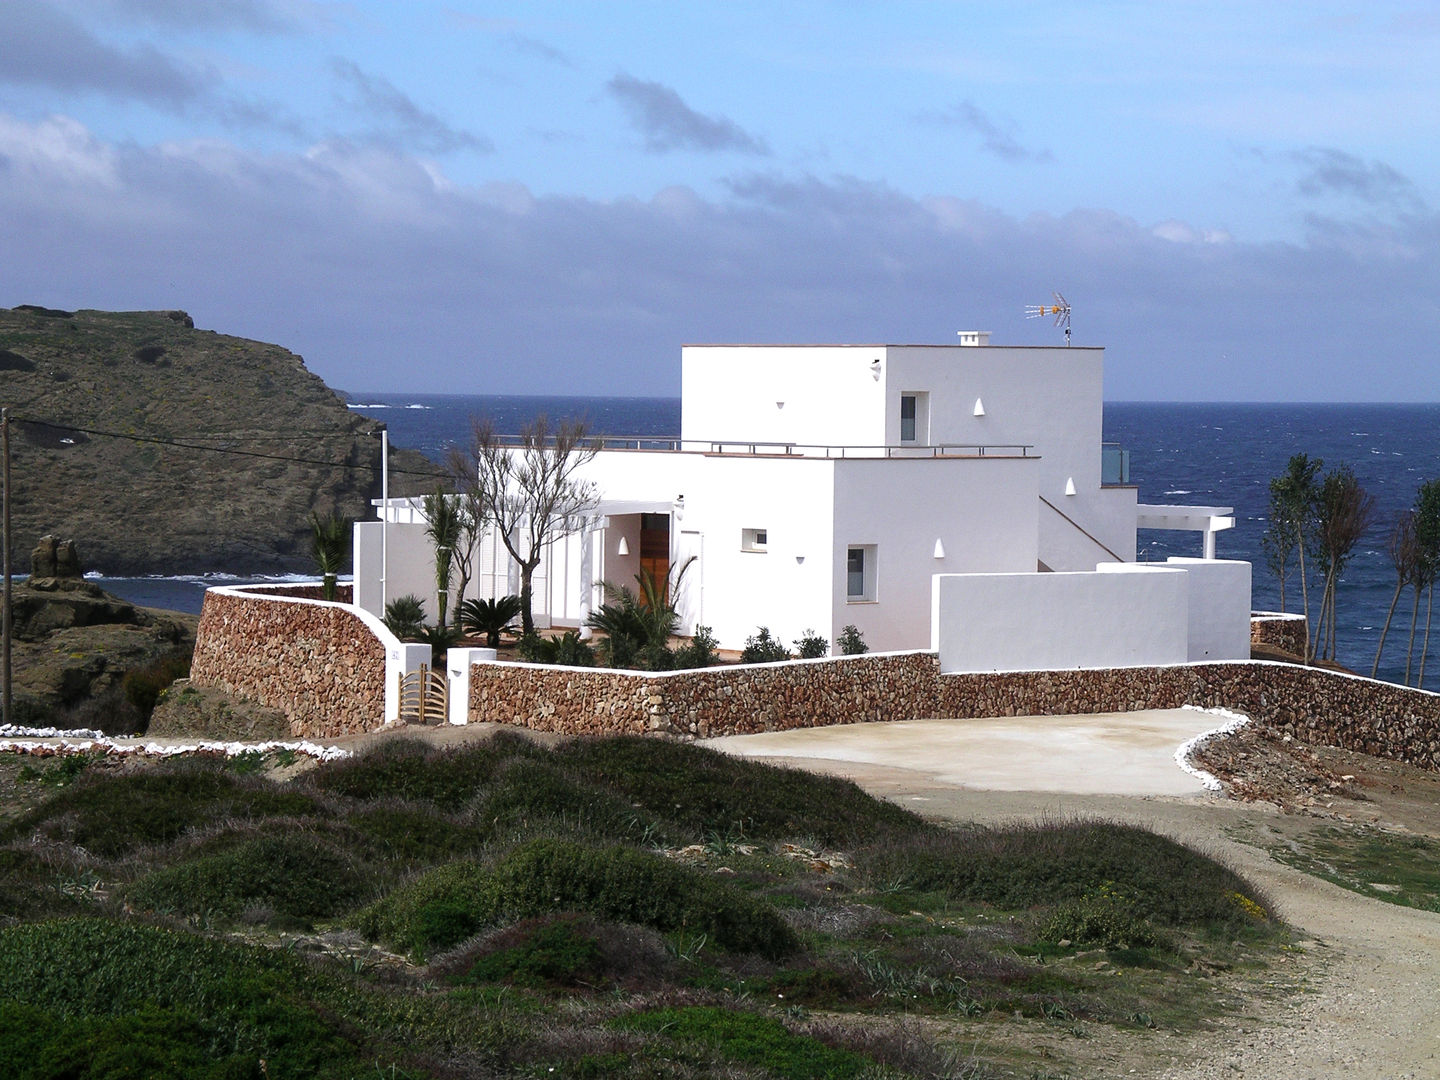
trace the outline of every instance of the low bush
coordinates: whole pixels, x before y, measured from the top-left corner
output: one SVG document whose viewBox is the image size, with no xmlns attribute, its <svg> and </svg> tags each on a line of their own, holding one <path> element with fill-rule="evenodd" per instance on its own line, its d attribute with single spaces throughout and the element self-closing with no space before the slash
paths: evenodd
<svg viewBox="0 0 1440 1080">
<path fill-rule="evenodd" d="M 798 947 L 793 933 L 771 906 L 691 868 L 629 847 L 594 848 L 564 841 L 538 840 L 515 849 L 490 868 L 466 860 L 433 871 L 361 912 L 355 921 L 366 937 L 379 938 L 419 955 L 453 946 L 495 920 L 521 918 L 550 912 L 575 911 L 667 931 L 680 929 L 703 935 L 723 948 L 756 952 L 769 957 L 783 956 Z"/>
<path fill-rule="evenodd" d="M 580 638 L 578 631 L 570 629 L 558 638 L 532 633 L 521 637 L 517 643 L 517 653 L 520 659 L 531 663 L 578 667 L 595 667 L 595 653 L 591 646 Z"/>
<path fill-rule="evenodd" d="M 689 643 L 675 650 L 674 655 L 674 668 L 679 669 L 690 669 L 714 666 L 719 660 L 717 652 L 719 642 L 710 626 L 697 625 Z"/>
<path fill-rule="evenodd" d="M 1096 946 L 1112 949 L 1141 948 L 1159 944 L 1161 937 L 1156 928 L 1138 914 L 1132 900 L 1109 883 L 1104 883 L 1079 897 L 1060 904 L 1045 922 L 1040 932 L 1040 940 L 1054 944 L 1065 942 L 1082 946 Z"/>
<path fill-rule="evenodd" d="M 264 908 L 283 915 L 305 920 L 340 914 L 356 906 L 372 892 L 373 877 L 357 859 L 316 836 L 286 830 L 284 834 L 253 837 L 226 851 L 203 856 L 149 873 L 128 890 L 127 899 L 138 908 L 164 912 L 234 916 L 248 908 Z"/>
<path fill-rule="evenodd" d="M 846 624 L 837 639 L 837 644 L 842 655 L 862 655 L 870 650 L 864 639 L 863 634 L 854 624 Z"/>
<path fill-rule="evenodd" d="M 417 640 L 423 625 L 425 613 L 423 599 L 413 594 L 408 594 L 389 601 L 385 606 L 384 624 L 396 637 L 403 641 Z"/>
<path fill-rule="evenodd" d="M 484 635 L 487 647 L 495 648 L 499 646 L 502 632 L 509 628 L 522 611 L 522 603 L 519 596 L 508 595 L 493 599 L 471 599 L 463 601 L 459 607 L 460 624 L 468 633 Z"/>
<path fill-rule="evenodd" d="M 773 637 L 768 627 L 762 626 L 757 628 L 757 634 L 748 637 L 740 658 L 742 663 L 763 663 L 784 661 L 790 659 L 789 652 L 781 642 Z"/>
<path fill-rule="evenodd" d="M 326 764 L 308 774 L 307 782 L 320 790 L 361 800 L 395 799 L 428 801 L 445 810 L 458 810 L 480 794 L 506 762 L 517 757 L 542 758 L 549 752 L 521 735 L 506 732 L 477 744 L 450 749 L 438 749 L 418 740 L 398 739 L 381 742 L 352 758 Z"/>
<path fill-rule="evenodd" d="M 944 830 L 927 838 L 911 835 L 859 851 L 856 863 L 872 880 L 1017 909 L 1075 901 L 1108 887 L 1127 897 L 1135 916 L 1161 925 L 1237 929 L 1261 924 L 1232 899 L 1236 892 L 1255 898 L 1255 889 L 1230 869 L 1177 842 L 1135 826 L 1099 821 L 1074 821 Z M 1270 920 L 1268 905 L 1257 905 Z"/>
<path fill-rule="evenodd" d="M 58 1050 L 71 1052 L 103 1026 L 91 1027 L 83 1022 L 113 1017 L 112 1034 L 136 1042 L 133 1024 L 149 1031 L 152 1016 L 175 1025 L 211 1064 L 231 1064 L 236 1070 L 215 1075 L 254 1076 L 263 1057 L 272 1076 L 336 1076 L 338 1064 L 358 1073 L 360 1040 L 342 1034 L 337 1025 L 305 1000 L 306 994 L 327 990 L 300 959 L 272 949 L 219 942 L 178 931 L 92 919 L 77 919 L 23 925 L 0 930 L 0 1001 L 20 1001 L 65 1023 L 70 1028 Z M 138 1076 L 151 1074 L 143 1069 L 90 1075 Z M 41 1075 L 88 1075 L 79 1070 Z M 249 1063 L 247 1071 L 238 1071 L 238 1061 Z"/>
<path fill-rule="evenodd" d="M 803 659 L 815 659 L 824 657 L 829 654 L 829 640 L 808 628 L 802 636 L 793 642 L 797 657 Z"/>
<path fill-rule="evenodd" d="M 566 773 L 552 760 L 517 758 L 503 764 L 492 783 L 471 807 L 477 827 L 487 836 L 498 836 L 507 828 L 517 829 L 527 837 L 570 833 L 574 838 L 586 838 L 605 843 L 633 838 L 637 833 L 655 836 L 658 831 L 650 819 L 618 795 Z"/>
<path fill-rule="evenodd" d="M 161 693 L 170 687 L 175 680 L 189 677 L 191 658 L 187 653 L 159 658 L 141 667 L 126 672 L 121 681 L 122 692 L 127 703 L 136 710 L 141 719 L 141 730 L 147 725 Z"/>
<path fill-rule="evenodd" d="M 831 1047 L 810 1036 L 793 1034 L 777 1019 L 751 1012 L 719 1007 L 664 1008 L 620 1017 L 613 1025 L 623 1030 L 656 1033 L 674 1041 L 711 1048 L 724 1062 L 763 1069 L 766 1074 L 792 1080 L 836 1080 L 873 1074 L 876 1066 L 868 1059 L 847 1049 Z"/>
<path fill-rule="evenodd" d="M 102 857 L 116 857 L 147 845 L 171 842 L 188 830 L 221 820 L 252 820 L 270 816 L 311 816 L 320 810 L 310 794 L 282 788 L 261 778 L 236 776 L 219 763 L 188 758 L 138 773 L 119 774 L 92 770 L 0 831 L 0 842 L 37 833 L 51 840 L 74 844 Z"/>
<path fill-rule="evenodd" d="M 758 839 L 808 839 L 826 846 L 847 846 L 895 833 L 918 832 L 925 837 L 940 831 L 891 803 L 871 797 L 850 781 L 742 760 L 710 749 L 676 741 L 629 736 L 569 742 L 552 751 L 570 774 L 613 791 L 659 821 L 672 823 L 679 832 L 699 839 L 715 831 Z"/>
</svg>

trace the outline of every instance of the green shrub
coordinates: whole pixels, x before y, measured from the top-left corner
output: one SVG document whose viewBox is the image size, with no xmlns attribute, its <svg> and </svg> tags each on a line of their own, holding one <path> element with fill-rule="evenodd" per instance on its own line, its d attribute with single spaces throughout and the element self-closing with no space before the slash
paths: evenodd
<svg viewBox="0 0 1440 1080">
<path fill-rule="evenodd" d="M 472 599 L 462 602 L 459 607 L 460 625 L 468 632 L 474 634 L 484 634 L 487 647 L 495 648 L 499 646 L 502 632 L 509 627 L 521 613 L 522 605 L 520 596 L 508 595 L 494 599 Z"/>
<path fill-rule="evenodd" d="M 676 650 L 674 654 L 674 668 L 679 669 L 701 668 L 715 665 L 718 661 L 717 649 L 719 644 L 718 640 L 714 635 L 711 627 L 703 625 L 696 625 L 690 643 Z"/>
<path fill-rule="evenodd" d="M 828 640 L 811 629 L 807 629 L 802 636 L 793 642 L 798 657 L 802 659 L 817 659 L 829 655 L 829 644 Z"/>
<path fill-rule="evenodd" d="M 466 982 L 504 982 L 536 989 L 553 986 L 575 987 L 595 984 L 601 976 L 604 960 L 600 946 L 583 930 L 574 916 L 545 921 L 537 921 L 514 929 L 521 930 L 519 943 L 479 957 L 464 978 Z"/>
<path fill-rule="evenodd" d="M 731 1008 L 713 1007 L 662 1008 L 623 1016 L 613 1022 L 615 1027 L 625 1030 L 662 1034 L 668 1039 L 710 1048 L 727 1062 L 763 1068 L 767 1074 L 791 1080 L 841 1080 L 875 1073 L 875 1063 L 847 1049 L 830 1047 L 811 1036 L 793 1034 L 777 1019 Z"/>
<path fill-rule="evenodd" d="M 189 829 L 222 820 L 252 820 L 269 816 L 305 817 L 319 813 L 314 797 L 255 777 L 238 777 L 217 763 L 194 759 L 175 762 L 133 774 L 90 772 L 0 831 L 0 841 L 39 833 L 49 839 L 74 844 L 102 857 L 116 857 L 146 845 L 172 842 Z"/>
<path fill-rule="evenodd" d="M 563 841 L 537 840 L 513 850 L 490 869 L 469 861 L 437 869 L 360 913 L 356 923 L 367 937 L 384 939 L 418 954 L 452 946 L 494 921 L 562 911 L 577 911 L 666 931 L 682 929 L 704 935 L 723 948 L 757 952 L 770 957 L 784 956 L 798 946 L 793 933 L 772 907 L 706 875 L 658 856 L 623 846 L 595 848 Z"/>
<path fill-rule="evenodd" d="M 577 630 L 569 630 L 557 639 L 536 633 L 522 636 L 517 643 L 517 653 L 520 659 L 530 663 L 547 664 L 576 667 L 592 667 L 596 664 L 594 651 L 588 643 L 581 639 Z"/>
<path fill-rule="evenodd" d="M 149 1025 L 145 1010 L 158 1010 L 194 1036 L 191 1040 L 211 1062 L 224 1062 L 239 1055 L 252 1064 L 266 1058 L 271 1076 L 334 1075 L 335 1064 L 356 1061 L 357 1043 L 342 1035 L 335 1024 L 303 999 L 307 992 L 339 997 L 298 958 L 276 950 L 219 942 L 182 932 L 92 919 L 74 919 L 0 929 L 0 1000 L 22 1001 L 67 1023 L 112 1017 L 123 1035 L 127 1024 Z M 72 1030 L 82 1035 L 93 1030 L 81 1025 Z M 147 1075 L 117 1071 L 116 1076 Z"/>
<path fill-rule="evenodd" d="M 790 658 L 788 651 L 782 643 L 773 637 L 768 627 L 761 626 L 757 628 L 757 633 L 747 638 L 745 646 L 741 654 L 741 663 L 763 663 L 783 661 Z"/>
<path fill-rule="evenodd" d="M 864 640 L 862 632 L 853 624 L 847 624 L 837 639 L 837 644 L 842 655 L 859 655 L 868 652 L 869 648 Z"/>
<path fill-rule="evenodd" d="M 356 906 L 372 890 L 371 875 L 352 857 L 316 836 L 286 830 L 285 834 L 254 837 L 227 851 L 211 854 L 152 872 L 128 889 L 128 900 L 144 909 L 185 914 L 211 913 L 231 917 L 250 907 L 265 908 L 283 915 L 304 919 L 332 916 Z"/>
<path fill-rule="evenodd" d="M 930 835 L 938 830 L 894 804 L 871 797 L 850 781 L 738 759 L 711 749 L 676 741 L 629 736 L 569 742 L 552 751 L 570 775 L 609 789 L 657 821 L 673 823 L 677 833 L 699 839 L 713 832 L 740 833 L 755 839 L 805 839 L 827 846 L 848 846 L 899 831 Z"/>
<path fill-rule="evenodd" d="M 634 832 L 656 831 L 648 818 L 620 796 L 565 773 L 554 760 L 517 758 L 506 762 L 498 771 L 493 782 L 471 808 L 475 820 L 482 831 L 491 837 L 507 826 L 519 826 L 534 836 L 566 831 L 602 842 L 613 842 L 630 838 Z"/>
<path fill-rule="evenodd" d="M 940 830 L 934 835 L 904 837 L 857 852 L 857 864 L 873 880 L 1014 909 L 1078 900 L 1106 885 L 1130 898 L 1135 916 L 1163 925 L 1239 929 L 1258 924 L 1230 897 L 1235 891 L 1254 897 L 1254 889 L 1233 871 L 1179 843 L 1135 826 L 1095 820 Z"/>
<path fill-rule="evenodd" d="M 1137 914 L 1135 902 L 1108 882 L 1088 890 L 1083 896 L 1061 903 L 1046 921 L 1040 932 L 1040 940 L 1054 944 L 1064 941 L 1077 945 L 1117 949 L 1153 946 L 1160 943 L 1160 936 L 1154 926 Z"/>
<path fill-rule="evenodd" d="M 122 692 L 126 701 L 140 716 L 142 729 L 147 725 L 161 693 L 177 679 L 188 678 L 192 659 L 189 654 L 178 654 L 159 658 L 143 666 L 126 672 L 121 681 Z"/>
<path fill-rule="evenodd" d="M 408 594 L 389 601 L 385 606 L 384 624 L 396 637 L 403 641 L 410 641 L 418 638 L 424 621 L 424 602 L 419 596 Z"/>
<path fill-rule="evenodd" d="M 369 842 L 377 857 L 387 862 L 434 864 L 447 862 L 477 849 L 483 840 L 474 828 L 460 824 L 431 806 L 406 804 L 397 800 L 354 810 L 347 817 L 348 824 Z"/>
<path fill-rule="evenodd" d="M 89 886 L 98 881 L 78 866 L 58 867 L 38 851 L 30 848 L 0 849 L 0 924 L 25 919 L 39 919 L 79 914 L 84 908 L 86 900 L 96 898 Z"/>
<path fill-rule="evenodd" d="M 366 801 L 398 799 L 427 801 L 447 810 L 458 810 L 480 794 L 506 762 L 516 757 L 543 758 L 549 751 L 519 734 L 502 732 L 484 742 L 450 749 L 436 749 L 418 740 L 398 739 L 382 741 L 352 758 L 324 764 L 307 775 L 308 783 L 320 790 Z"/>
</svg>

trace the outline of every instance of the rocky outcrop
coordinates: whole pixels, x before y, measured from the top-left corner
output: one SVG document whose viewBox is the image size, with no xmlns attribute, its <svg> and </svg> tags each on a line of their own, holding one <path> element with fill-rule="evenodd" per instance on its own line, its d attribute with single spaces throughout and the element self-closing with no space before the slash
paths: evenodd
<svg viewBox="0 0 1440 1080">
<path fill-rule="evenodd" d="M 374 516 L 369 500 L 380 495 L 380 424 L 353 413 L 295 354 L 273 345 L 197 329 L 184 312 L 58 312 L 31 306 L 0 310 L 0 369 L 12 416 L 12 522 L 18 572 L 29 570 L 34 539 L 54 533 L 83 537 L 87 567 L 111 575 L 213 571 L 254 572 L 310 571 L 311 512 L 360 519 Z M 392 451 L 391 491 L 398 496 L 433 490 L 437 468 L 414 451 Z M 34 575 L 50 576 L 42 564 Z"/>
<path fill-rule="evenodd" d="M 127 733 L 144 726 L 145 715 L 121 695 L 123 681 L 134 672 L 148 672 L 158 679 L 170 668 L 181 674 L 194 644 L 195 616 L 139 608 L 80 578 L 46 578 L 15 585 L 12 596 L 14 719 L 23 723 L 49 726 L 56 724 L 101 728 L 111 733 Z"/>
<path fill-rule="evenodd" d="M 55 578 L 73 579 L 84 578 L 75 542 L 69 539 L 61 539 L 53 535 L 43 536 L 31 554 L 30 573 L 32 577 L 44 579 Z"/>
</svg>

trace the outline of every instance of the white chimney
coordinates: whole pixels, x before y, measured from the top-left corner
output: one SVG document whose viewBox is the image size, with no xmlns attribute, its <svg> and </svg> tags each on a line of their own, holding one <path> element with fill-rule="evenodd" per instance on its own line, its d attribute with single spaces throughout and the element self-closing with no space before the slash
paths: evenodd
<svg viewBox="0 0 1440 1080">
<path fill-rule="evenodd" d="M 969 347 L 988 346 L 991 335 L 991 331 L 958 331 L 960 345 Z"/>
</svg>

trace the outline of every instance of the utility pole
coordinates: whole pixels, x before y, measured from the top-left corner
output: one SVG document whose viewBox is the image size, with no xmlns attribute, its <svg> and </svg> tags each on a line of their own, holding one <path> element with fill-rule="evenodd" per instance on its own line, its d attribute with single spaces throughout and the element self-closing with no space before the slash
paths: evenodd
<svg viewBox="0 0 1440 1080">
<path fill-rule="evenodd" d="M 3 459 L 3 491 L 0 495 L 0 542 L 3 546 L 3 613 L 0 617 L 0 636 L 3 640 L 3 668 L 0 672 L 3 677 L 3 724 L 10 725 L 12 718 L 12 665 L 11 652 L 12 634 L 11 487 L 10 412 L 7 406 L 0 410 L 0 455 Z"/>
</svg>

